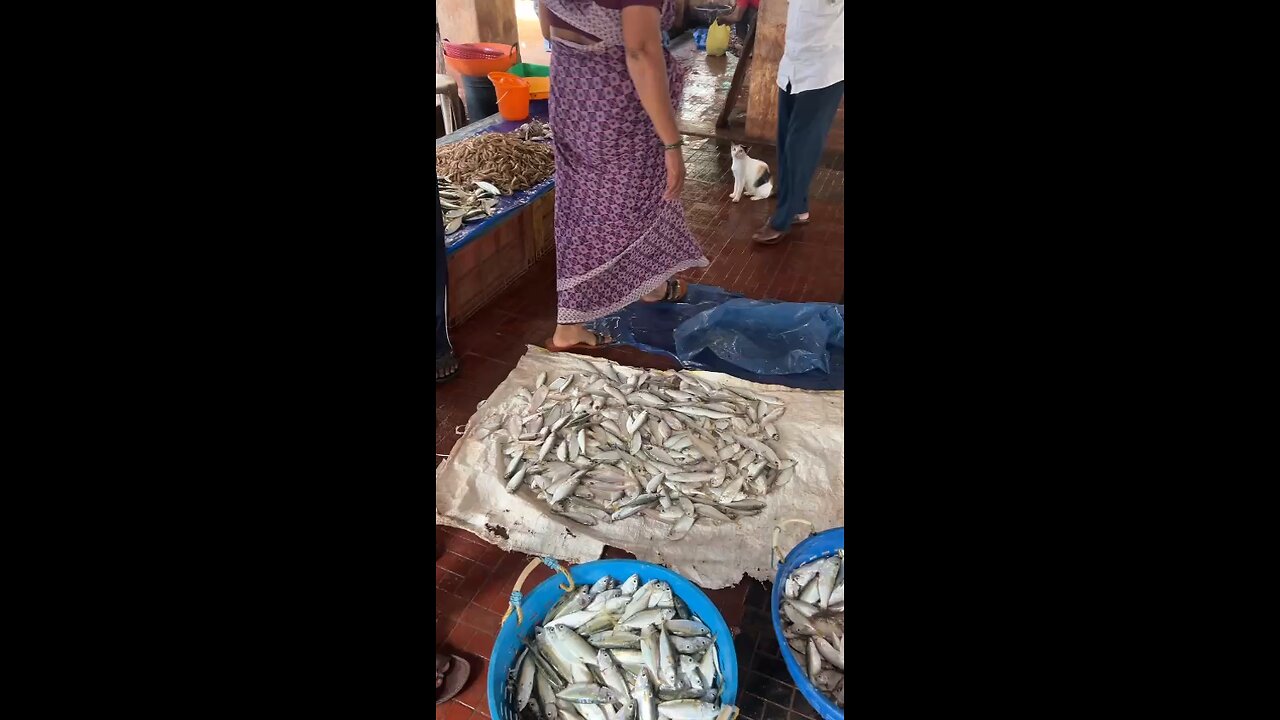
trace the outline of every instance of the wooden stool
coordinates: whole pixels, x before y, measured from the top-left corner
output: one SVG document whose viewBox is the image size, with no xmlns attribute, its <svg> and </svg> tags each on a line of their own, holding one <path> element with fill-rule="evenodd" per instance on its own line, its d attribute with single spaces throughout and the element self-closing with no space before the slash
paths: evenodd
<svg viewBox="0 0 1280 720">
<path fill-rule="evenodd" d="M 436 95 L 441 101 L 446 134 L 450 134 L 464 125 L 465 121 L 463 111 L 463 106 L 456 81 L 446 74 L 436 74 Z"/>
</svg>

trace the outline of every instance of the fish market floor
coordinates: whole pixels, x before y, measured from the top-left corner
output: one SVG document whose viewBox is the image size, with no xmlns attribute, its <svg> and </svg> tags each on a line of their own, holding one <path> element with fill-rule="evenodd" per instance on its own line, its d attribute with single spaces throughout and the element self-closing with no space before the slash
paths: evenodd
<svg viewBox="0 0 1280 720">
<path fill-rule="evenodd" d="M 826 158 L 810 189 L 812 222 L 774 247 L 752 244 L 750 237 L 772 211 L 773 201 L 731 203 L 732 180 L 728 141 L 690 138 L 685 147 L 686 179 L 683 197 L 687 221 L 711 265 L 680 274 L 689 281 L 717 286 L 749 297 L 796 301 L 839 302 L 844 290 L 844 177 L 842 152 Z M 465 656 L 472 665 L 472 675 L 463 691 L 447 704 L 437 706 L 436 720 L 468 720 L 475 716 L 490 717 L 484 686 L 488 659 L 513 583 L 530 558 L 522 554 L 506 553 L 465 531 L 438 526 L 436 576 L 436 650 Z M 553 333 L 555 321 L 555 257 L 547 254 L 501 295 L 449 333 L 461 366 L 455 380 L 436 386 L 436 455 L 449 454 L 458 438 L 454 429 L 466 424 L 478 406 L 513 369 L 529 344 L 542 345 Z M 731 627 L 742 629 L 737 637 L 742 715 L 749 720 L 798 720 L 819 717 L 795 691 L 778 651 L 767 610 L 767 585 L 747 580 L 730 589 L 706 591 Z M 603 352 L 609 359 L 631 366 L 674 369 L 673 360 L 618 346 Z M 777 171 L 774 149 L 763 145 L 750 153 Z M 525 583 L 526 591 L 551 575 L 551 570 L 539 565 Z M 604 557 L 631 558 L 630 554 L 608 547 Z"/>
<path fill-rule="evenodd" d="M 712 285 L 753 298 L 801 302 L 839 302 L 844 292 L 844 160 L 842 152 L 825 160 L 810 188 L 812 224 L 796 229 L 777 246 L 761 246 L 751 242 L 751 234 L 766 221 L 774 200 L 730 202 L 733 182 L 727 140 L 691 139 L 685 147 L 686 175 L 683 199 L 688 225 L 711 265 L 679 274 L 690 282 Z M 547 253 L 505 291 L 449 333 L 461 364 L 454 380 L 436 386 L 436 454 L 449 454 L 457 438 L 455 428 L 466 424 L 480 402 L 486 400 L 526 352 L 526 344 L 541 345 L 554 333 L 556 309 L 554 253 Z M 602 351 L 603 356 L 622 364 L 672 370 L 675 361 L 623 346 Z M 766 161 L 776 173 L 774 149 L 766 146 L 752 150 L 752 157 Z"/>
<path fill-rule="evenodd" d="M 491 717 L 485 690 L 489 659 L 514 583 L 531 558 L 523 554 L 507 553 L 469 533 L 454 528 L 436 526 L 436 614 L 435 639 L 437 652 L 460 655 L 471 664 L 471 676 L 462 691 L 452 700 L 436 707 L 436 720 L 466 720 Z M 819 716 L 800 695 L 782 662 L 768 611 L 770 586 L 750 579 L 728 589 L 704 590 L 734 632 L 739 671 L 739 703 L 742 717 L 748 720 L 817 720 Z M 539 564 L 525 582 L 524 591 L 530 591 L 554 572 Z M 635 556 L 613 548 L 606 548 L 605 558 L 631 558 Z"/>
</svg>

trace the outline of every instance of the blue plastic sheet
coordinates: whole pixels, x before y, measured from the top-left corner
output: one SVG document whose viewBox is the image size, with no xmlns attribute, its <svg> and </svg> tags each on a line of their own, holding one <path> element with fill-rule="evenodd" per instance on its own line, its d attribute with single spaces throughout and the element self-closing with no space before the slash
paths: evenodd
<svg viewBox="0 0 1280 720">
<path fill-rule="evenodd" d="M 675 332 L 674 337 L 677 358 L 697 358 L 705 350 L 750 372 L 761 375 L 793 375 L 816 370 L 830 374 L 830 348 L 844 349 L 843 315 L 840 306 L 823 303 L 783 303 L 738 298 L 686 320 Z"/>
<path fill-rule="evenodd" d="M 827 303 L 791 303 L 748 299 L 713 286 L 691 284 L 685 303 L 635 303 L 614 314 L 590 324 L 591 328 L 644 351 L 668 356 L 687 368 L 717 371 L 754 382 L 817 390 L 835 390 L 844 388 L 844 307 Z"/>
<path fill-rule="evenodd" d="M 706 51 L 706 42 L 708 31 L 708 27 L 702 27 L 694 30 L 692 34 L 697 49 Z"/>
</svg>

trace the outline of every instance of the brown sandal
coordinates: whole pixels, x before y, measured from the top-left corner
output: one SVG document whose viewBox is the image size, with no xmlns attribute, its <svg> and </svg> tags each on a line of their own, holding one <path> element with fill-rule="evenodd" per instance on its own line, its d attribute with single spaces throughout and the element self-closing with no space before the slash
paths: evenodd
<svg viewBox="0 0 1280 720">
<path fill-rule="evenodd" d="M 545 348 L 552 352 L 572 352 L 582 354 L 589 354 L 593 351 L 610 347 L 619 344 L 609 336 L 595 331 L 589 331 L 596 339 L 596 344 L 584 343 L 578 343 L 568 346 L 559 346 L 554 343 L 554 337 L 547 339 L 544 344 Z"/>
<path fill-rule="evenodd" d="M 666 281 L 666 291 L 663 297 L 657 300 L 651 301 L 642 301 L 650 304 L 657 303 L 678 303 L 683 301 L 688 295 L 688 286 L 680 280 L 675 278 L 671 278 Z"/>
<path fill-rule="evenodd" d="M 443 704 L 457 695 L 465 686 L 470 675 L 470 665 L 466 660 L 456 655 L 447 656 L 436 654 L 436 687 L 438 695 L 436 702 L 437 705 Z"/>
<path fill-rule="evenodd" d="M 783 230 L 775 230 L 767 223 L 753 235 L 753 241 L 759 244 L 766 245 L 774 245 L 778 243 L 787 235 L 787 231 Z"/>
</svg>

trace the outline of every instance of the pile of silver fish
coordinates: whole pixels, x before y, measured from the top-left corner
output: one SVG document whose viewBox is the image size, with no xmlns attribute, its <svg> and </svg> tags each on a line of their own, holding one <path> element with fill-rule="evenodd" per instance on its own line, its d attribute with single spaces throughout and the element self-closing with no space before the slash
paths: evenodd
<svg viewBox="0 0 1280 720">
<path fill-rule="evenodd" d="M 786 580 L 780 607 L 783 633 L 795 658 L 814 685 L 840 708 L 844 709 L 844 626 L 845 558 L 842 550 L 836 555 L 818 559 L 797 568 Z"/>
<path fill-rule="evenodd" d="M 507 676 L 506 699 L 519 715 L 540 720 L 656 720 L 659 716 L 676 720 L 716 720 L 733 708 L 719 704 L 723 681 L 717 650 L 710 630 L 661 579 L 641 584 L 638 574 L 621 583 L 606 575 L 591 586 L 581 586 L 563 597 L 528 638 L 522 639 L 524 647 Z"/>
<path fill-rule="evenodd" d="M 473 222 L 486 219 L 495 213 L 501 191 L 495 185 L 482 181 L 474 181 L 475 190 L 470 190 L 443 177 L 437 177 L 440 202 L 446 224 L 446 234 L 452 234 L 458 230 L 464 222 Z"/>
<path fill-rule="evenodd" d="M 489 437 L 502 443 L 503 482 L 508 493 L 522 492 L 547 503 L 558 516 L 589 526 L 643 516 L 668 525 L 666 539 L 681 540 L 697 522 L 732 523 L 765 509 L 764 496 L 793 479 L 796 462 L 782 457 L 778 423 L 786 409 L 778 398 L 716 383 L 683 371 L 672 373 L 594 363 L 576 357 L 582 370 L 550 380 L 541 372 L 533 388 L 518 390 L 514 408 L 504 417 L 494 414 L 477 430 L 477 438 Z"/>
<path fill-rule="evenodd" d="M 511 132 L 522 139 L 530 141 L 550 141 L 553 137 L 551 126 L 537 119 L 534 119 L 529 122 L 522 125 L 515 130 Z"/>
</svg>

